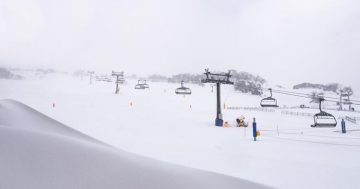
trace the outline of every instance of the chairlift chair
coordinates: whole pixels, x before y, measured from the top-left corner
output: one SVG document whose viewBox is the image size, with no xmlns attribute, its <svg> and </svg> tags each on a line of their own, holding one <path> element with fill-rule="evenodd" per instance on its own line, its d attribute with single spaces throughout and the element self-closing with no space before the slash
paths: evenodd
<svg viewBox="0 0 360 189">
<path fill-rule="evenodd" d="M 146 80 L 138 80 L 138 82 L 135 86 L 135 89 L 148 89 L 149 87 L 149 86 L 146 82 Z"/>
<path fill-rule="evenodd" d="M 175 91 L 176 94 L 183 95 L 191 95 L 191 89 L 183 86 L 184 82 L 185 81 L 181 81 L 181 87 L 177 88 Z"/>
<path fill-rule="evenodd" d="M 337 123 L 337 121 L 335 117 L 333 115 L 322 110 L 321 106 L 322 102 L 322 101 L 326 100 L 323 98 L 319 98 L 319 108 L 320 112 L 314 115 L 314 124 L 310 126 L 313 127 L 318 127 L 327 128 L 336 127 Z"/>
<path fill-rule="evenodd" d="M 277 105 L 277 101 L 276 99 L 272 97 L 272 90 L 271 88 L 267 89 L 270 91 L 270 96 L 262 99 L 260 103 L 261 107 L 280 107 Z"/>
</svg>

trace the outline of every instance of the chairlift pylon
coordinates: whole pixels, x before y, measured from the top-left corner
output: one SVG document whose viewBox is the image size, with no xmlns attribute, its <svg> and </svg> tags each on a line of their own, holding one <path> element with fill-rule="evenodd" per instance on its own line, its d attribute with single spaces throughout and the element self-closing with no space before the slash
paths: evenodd
<svg viewBox="0 0 360 189">
<path fill-rule="evenodd" d="M 205 69 L 205 73 L 206 78 L 202 79 L 201 82 L 204 83 L 214 83 L 216 84 L 217 98 L 216 96 L 217 102 L 217 109 L 215 123 L 216 126 L 223 126 L 223 120 L 221 110 L 221 99 L 220 97 L 221 93 L 221 89 L 220 88 L 221 84 L 228 84 L 232 85 L 235 83 L 231 81 L 230 82 L 231 72 L 231 71 L 226 72 L 228 73 L 212 73 L 208 70 L 210 69 Z"/>
<path fill-rule="evenodd" d="M 149 89 L 149 86 L 146 82 L 146 80 L 138 80 L 138 82 L 135 86 L 135 89 Z"/>
<path fill-rule="evenodd" d="M 271 88 L 267 89 L 270 91 L 270 96 L 262 99 L 260 103 L 261 107 L 280 107 L 277 105 L 277 101 L 276 99 L 272 97 L 272 90 Z"/>
<path fill-rule="evenodd" d="M 352 102 L 350 100 L 350 96 L 351 96 L 348 92 L 344 92 L 342 89 L 340 92 L 340 102 L 338 102 L 339 106 L 339 110 L 344 110 L 343 108 L 343 104 L 345 105 L 349 105 L 349 106 L 348 110 L 351 111 Z"/>
<path fill-rule="evenodd" d="M 320 97 L 319 100 L 319 108 L 320 112 L 314 115 L 314 124 L 310 126 L 313 127 L 321 127 L 323 128 L 336 127 L 337 123 L 337 121 L 335 117 L 333 115 L 322 110 L 321 106 L 323 101 L 325 100 L 324 98 Z"/>
<path fill-rule="evenodd" d="M 191 89 L 183 86 L 184 82 L 185 81 L 181 81 L 181 87 L 177 88 L 175 91 L 176 94 L 183 95 L 191 95 Z"/>
</svg>

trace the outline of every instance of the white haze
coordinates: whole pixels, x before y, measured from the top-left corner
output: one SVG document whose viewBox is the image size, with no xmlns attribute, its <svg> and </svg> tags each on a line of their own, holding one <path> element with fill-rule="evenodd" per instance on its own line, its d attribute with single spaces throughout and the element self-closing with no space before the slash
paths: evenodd
<svg viewBox="0 0 360 189">
<path fill-rule="evenodd" d="M 144 75 L 155 73 L 169 75 L 182 72 L 201 73 L 208 67 L 215 70 L 236 69 L 258 74 L 273 83 L 286 84 L 307 81 L 326 83 L 337 82 L 353 86 L 357 85 L 360 55 L 359 51 L 360 41 L 360 1 L 356 0 L 226 0 L 219 1 L 211 0 L 155 0 L 151 1 L 141 0 L 61 0 L 0 0 L 0 65 L 15 67 L 39 67 L 69 70 L 79 69 L 96 70 L 100 72 L 109 72 L 109 70 L 123 70 L 128 73 Z"/>
</svg>

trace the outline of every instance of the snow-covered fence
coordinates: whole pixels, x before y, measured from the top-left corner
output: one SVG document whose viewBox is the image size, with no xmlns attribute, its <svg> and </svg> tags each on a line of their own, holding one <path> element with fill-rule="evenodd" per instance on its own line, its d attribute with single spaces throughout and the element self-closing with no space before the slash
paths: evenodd
<svg viewBox="0 0 360 189">
<path fill-rule="evenodd" d="M 354 117 L 345 116 L 345 120 L 346 120 L 354 124 L 356 124 L 356 118 Z"/>
<path fill-rule="evenodd" d="M 273 109 L 264 108 L 260 107 L 235 107 L 229 106 L 225 109 L 230 110 L 242 110 L 255 111 L 270 112 L 275 112 L 275 110 Z"/>
<path fill-rule="evenodd" d="M 346 116 L 339 116 L 338 119 L 340 120 L 344 119 L 350 122 L 355 123 L 358 121 L 360 121 L 360 117 Z"/>
<path fill-rule="evenodd" d="M 309 113 L 301 112 L 285 111 L 281 111 L 281 114 L 296 116 L 311 117 L 313 117 L 313 114 Z"/>
</svg>

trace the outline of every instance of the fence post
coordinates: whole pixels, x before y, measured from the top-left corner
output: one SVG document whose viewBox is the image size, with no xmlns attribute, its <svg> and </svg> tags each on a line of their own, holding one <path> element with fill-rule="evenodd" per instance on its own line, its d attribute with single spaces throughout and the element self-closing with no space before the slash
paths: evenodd
<svg viewBox="0 0 360 189">
<path fill-rule="evenodd" d="M 342 129 L 342 133 L 346 133 L 346 128 L 344 119 L 342 119 L 341 123 Z"/>
<path fill-rule="evenodd" d="M 254 141 L 256 141 L 257 133 L 256 119 L 254 117 L 253 120 L 253 133 Z"/>
</svg>

